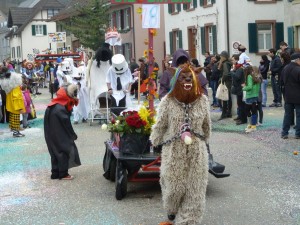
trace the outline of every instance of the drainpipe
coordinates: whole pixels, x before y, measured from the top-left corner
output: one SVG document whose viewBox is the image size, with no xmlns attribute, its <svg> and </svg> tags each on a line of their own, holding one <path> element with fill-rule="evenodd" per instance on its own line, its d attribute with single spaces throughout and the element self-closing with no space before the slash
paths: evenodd
<svg viewBox="0 0 300 225">
<path fill-rule="evenodd" d="M 226 0 L 226 21 L 227 33 L 226 31 L 227 37 L 227 47 L 229 55 L 230 55 L 230 47 L 229 32 L 229 11 L 228 0 Z"/>
<path fill-rule="evenodd" d="M 132 11 L 131 9 L 132 17 L 132 25 L 133 39 L 133 45 L 134 53 L 133 51 L 134 55 L 133 53 L 135 60 L 136 58 L 136 46 L 135 39 L 135 35 L 134 22 L 135 24 L 134 17 L 134 4 L 131 4 Z M 130 25 L 131 27 L 131 24 Z"/>
</svg>

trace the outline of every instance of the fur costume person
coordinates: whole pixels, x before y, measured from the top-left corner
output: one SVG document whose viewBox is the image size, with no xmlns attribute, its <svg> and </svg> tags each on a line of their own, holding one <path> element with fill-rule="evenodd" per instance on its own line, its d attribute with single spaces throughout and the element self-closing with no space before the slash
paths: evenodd
<svg viewBox="0 0 300 225">
<path fill-rule="evenodd" d="M 208 154 L 206 144 L 210 136 L 211 128 L 211 123 L 209 111 L 209 103 L 208 99 L 203 93 L 203 89 L 198 84 L 197 79 L 195 74 L 200 72 L 202 68 L 194 69 L 187 64 L 184 64 L 177 68 L 171 82 L 171 90 L 161 101 L 158 108 L 157 123 L 153 126 L 150 138 L 154 147 L 162 145 L 160 182 L 162 190 L 162 197 L 164 206 L 167 210 L 169 220 L 174 220 L 176 217 L 176 225 L 197 225 L 201 223 L 205 208 L 205 202 L 206 190 L 208 179 Z"/>
</svg>

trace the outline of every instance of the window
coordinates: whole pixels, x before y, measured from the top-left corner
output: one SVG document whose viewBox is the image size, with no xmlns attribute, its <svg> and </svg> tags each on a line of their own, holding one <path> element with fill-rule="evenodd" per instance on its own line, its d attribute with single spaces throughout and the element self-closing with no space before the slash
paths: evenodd
<svg viewBox="0 0 300 225">
<path fill-rule="evenodd" d="M 168 13 L 171 14 L 176 14 L 180 12 L 181 10 L 181 4 L 168 4 Z"/>
<path fill-rule="evenodd" d="M 15 47 L 12 47 L 11 52 L 11 58 L 14 59 L 15 59 Z"/>
<path fill-rule="evenodd" d="M 199 0 L 192 0 L 190 1 L 192 2 L 183 4 L 183 9 L 186 10 L 192 10 L 196 8 L 197 6 L 197 1 Z"/>
<path fill-rule="evenodd" d="M 279 47 L 279 43 L 284 40 L 284 38 L 283 23 L 279 22 L 277 22 L 274 20 L 270 20 L 268 21 L 256 21 L 256 23 L 249 23 L 248 26 L 249 53 L 257 53 L 261 52 L 264 53 L 268 51 L 268 49 L 273 48 L 278 49 Z"/>
<path fill-rule="evenodd" d="M 203 7 L 207 6 L 210 6 L 214 4 L 216 0 L 200 0 L 200 6 L 205 6 Z"/>
<path fill-rule="evenodd" d="M 177 29 L 175 30 L 174 30 L 170 32 L 169 33 L 170 49 L 170 54 L 171 54 L 177 50 L 178 49 L 183 47 L 182 44 L 182 31 L 178 29 Z"/>
<path fill-rule="evenodd" d="M 21 49 L 19 45 L 17 48 L 17 58 L 21 58 Z"/>
<path fill-rule="evenodd" d="M 32 25 L 32 35 L 35 36 L 43 36 L 47 35 L 47 26 L 45 25 Z"/>
<path fill-rule="evenodd" d="M 130 43 L 124 43 L 122 46 L 123 50 L 123 54 L 127 62 L 130 62 L 130 60 L 132 57 L 132 44 Z"/>
<path fill-rule="evenodd" d="M 110 27 L 116 27 L 118 31 L 119 30 L 126 30 L 130 29 L 131 25 L 131 10 L 130 8 L 126 8 L 126 9 L 119 10 L 114 12 L 110 15 Z"/>
<path fill-rule="evenodd" d="M 47 12 L 47 18 L 49 19 L 57 14 L 58 14 L 59 10 L 57 9 L 48 9 Z"/>
<path fill-rule="evenodd" d="M 202 27 L 201 28 L 201 44 L 202 54 L 205 54 L 205 52 L 210 52 L 210 54 L 216 54 L 217 52 L 217 40 L 216 25 L 209 24 Z"/>
<path fill-rule="evenodd" d="M 257 24 L 258 36 L 258 48 L 259 52 L 269 51 L 267 50 L 273 47 L 272 39 L 272 24 Z"/>
</svg>

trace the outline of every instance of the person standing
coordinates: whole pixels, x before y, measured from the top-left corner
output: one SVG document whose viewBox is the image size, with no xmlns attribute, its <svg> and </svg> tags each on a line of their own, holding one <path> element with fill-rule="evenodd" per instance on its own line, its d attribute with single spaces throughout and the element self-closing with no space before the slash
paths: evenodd
<svg viewBox="0 0 300 225">
<path fill-rule="evenodd" d="M 244 73 L 243 66 L 242 64 L 238 64 L 239 56 L 238 54 L 232 56 L 232 58 L 233 68 L 231 72 L 232 76 L 232 81 L 231 94 L 236 95 L 237 101 L 237 112 L 238 116 L 233 120 L 236 120 L 236 125 L 239 125 L 247 123 L 247 116 L 245 110 L 245 103 L 243 100 L 243 93 L 242 86 L 245 82 L 245 78 Z"/>
<path fill-rule="evenodd" d="M 273 102 L 269 107 L 280 107 L 283 105 L 281 104 L 282 100 L 280 88 L 280 75 L 279 73 L 281 69 L 282 65 L 280 58 L 276 54 L 276 50 L 272 48 L 273 49 L 269 49 L 269 55 L 271 58 L 272 59 L 270 64 L 271 78 L 271 82 L 274 99 Z"/>
<path fill-rule="evenodd" d="M 160 79 L 159 80 L 159 99 L 161 100 L 170 90 L 170 82 L 173 76 L 170 69 L 172 61 L 173 60 L 168 60 L 170 61 L 166 61 L 164 66 L 165 66 L 166 69 L 164 71 Z"/>
<path fill-rule="evenodd" d="M 286 66 L 285 67 L 282 72 L 282 80 L 284 87 L 284 100 L 285 98 L 284 111 L 285 111 L 284 116 L 281 134 L 281 138 L 286 139 L 288 138 L 289 131 L 291 124 L 293 116 L 294 108 L 296 112 L 296 116 L 295 137 L 296 139 L 300 139 L 300 53 L 294 53 L 291 57 L 291 63 Z"/>
<path fill-rule="evenodd" d="M 230 72 L 232 64 L 229 60 L 229 55 L 227 51 L 222 51 L 220 55 L 221 58 L 220 61 L 218 68 L 220 70 L 221 74 L 221 82 L 227 86 L 229 97 L 228 101 L 222 101 L 222 113 L 220 118 L 218 119 L 221 120 L 227 118 L 231 118 L 232 116 L 232 103 L 231 94 L 232 78 L 229 72 Z"/>
<path fill-rule="evenodd" d="M 77 147 L 74 140 L 77 140 L 77 136 L 73 129 L 70 118 L 72 113 L 72 110 L 74 106 L 78 105 L 77 90 L 78 92 L 77 86 L 73 84 L 68 84 L 70 85 L 62 86 L 57 92 L 57 97 L 53 99 L 46 109 L 44 119 L 44 133 L 45 139 L 51 159 L 51 179 L 70 180 L 74 179 L 74 176 L 69 175 L 68 170 L 73 167 L 82 165 L 81 164 Z"/>
<path fill-rule="evenodd" d="M 23 96 L 21 89 L 22 81 L 22 75 L 14 72 L 10 72 L 7 68 L 3 68 L 4 75 L 4 79 L 0 79 L 0 84 L 3 90 L 5 91 L 6 95 L 6 109 L 9 113 L 9 126 L 13 133 L 13 137 L 24 137 L 25 135 L 21 133 L 20 132 L 21 128 L 20 127 L 20 114 L 26 113 L 25 112 L 25 108 Z"/>
<path fill-rule="evenodd" d="M 270 63 L 270 62 L 267 56 L 262 54 L 259 67 L 259 71 L 262 77 L 261 89 L 262 91 L 262 107 L 266 107 L 267 100 L 267 96 L 268 78 L 268 74 Z"/>
<path fill-rule="evenodd" d="M 218 55 L 211 57 L 211 61 L 209 66 L 211 69 L 210 86 L 212 90 L 212 95 L 213 101 L 211 105 L 211 106 L 216 107 L 221 107 L 221 104 L 219 104 L 218 100 L 216 97 L 216 92 L 218 87 L 219 81 L 221 74 L 220 76 L 220 72 L 218 69 L 218 65 L 220 60 L 220 56 Z"/>
</svg>

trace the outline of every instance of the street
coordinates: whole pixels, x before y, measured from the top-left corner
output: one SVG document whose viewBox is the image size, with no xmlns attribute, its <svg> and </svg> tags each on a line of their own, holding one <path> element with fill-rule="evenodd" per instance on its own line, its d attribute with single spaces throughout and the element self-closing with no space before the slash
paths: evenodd
<svg viewBox="0 0 300 225">
<path fill-rule="evenodd" d="M 105 150 L 104 142 L 109 138 L 109 132 L 101 130 L 99 123 L 95 121 L 91 127 L 88 123 L 81 123 L 72 126 L 79 137 L 76 142 L 79 152 L 82 165 L 69 171 L 76 178 L 72 181 L 50 180 L 50 158 L 44 138 L 43 125 L 43 117 L 46 106 L 50 101 L 50 95 L 47 89 L 39 89 L 43 94 L 33 99 L 37 110 L 37 118 L 33 122 L 30 128 L 23 132 L 26 136 L 22 138 L 13 138 L 7 124 L 0 124 L 0 225 L 12 225 L 56 225 L 60 224 L 73 225 L 154 225 L 167 220 L 167 213 L 163 208 L 159 183 L 129 183 L 127 196 L 122 201 L 117 201 L 115 197 L 115 184 L 103 177 L 102 162 Z M 211 150 L 216 161 L 226 165 L 225 172 L 232 174 L 229 178 L 218 179 L 210 175 L 207 191 L 206 211 L 202 223 L 204 225 L 300 225 L 300 178 L 300 156 L 293 154 L 294 150 L 300 152 L 300 140 L 294 139 L 294 128 L 290 130 L 289 139 L 284 140 L 280 138 L 280 133 L 283 116 L 283 108 L 272 108 L 266 107 L 264 111 L 264 124 L 253 133 L 245 134 L 244 125 L 236 126 L 232 119 L 217 121 L 220 116 L 219 110 L 211 110 L 213 128 L 210 142 Z M 272 94 L 269 88 L 268 104 L 272 102 Z"/>
</svg>

